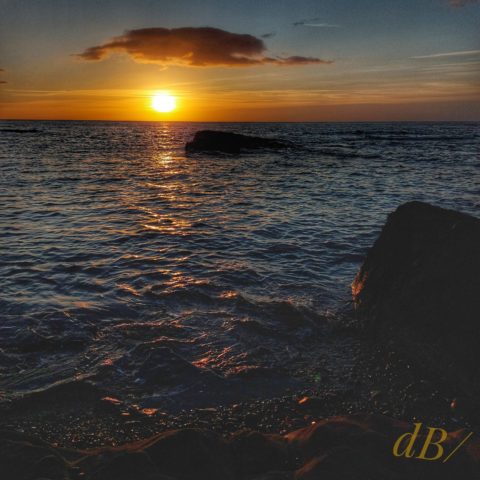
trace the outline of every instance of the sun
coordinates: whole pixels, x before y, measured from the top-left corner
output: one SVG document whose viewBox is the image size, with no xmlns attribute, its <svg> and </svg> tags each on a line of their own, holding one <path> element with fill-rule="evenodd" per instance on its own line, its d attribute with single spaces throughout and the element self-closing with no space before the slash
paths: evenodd
<svg viewBox="0 0 480 480">
<path fill-rule="evenodd" d="M 159 112 L 166 113 L 173 111 L 176 107 L 176 98 L 169 94 L 157 94 L 152 96 L 152 100 L 151 105 L 153 109 Z"/>
</svg>

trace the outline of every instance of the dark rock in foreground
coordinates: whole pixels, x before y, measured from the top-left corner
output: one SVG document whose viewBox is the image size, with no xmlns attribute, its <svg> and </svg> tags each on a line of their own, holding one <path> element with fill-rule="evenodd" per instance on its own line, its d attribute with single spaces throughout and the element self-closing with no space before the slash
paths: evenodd
<svg viewBox="0 0 480 480">
<path fill-rule="evenodd" d="M 413 431 L 412 425 L 376 415 L 351 415 L 322 421 L 284 436 L 262 434 L 250 431 L 243 431 L 226 438 L 205 430 L 187 429 L 163 432 L 147 439 L 123 446 L 81 451 L 58 449 L 23 434 L 0 430 L 0 470 L 3 480 L 41 479 L 60 480 L 81 478 L 87 480 L 331 480 L 377 480 L 446 479 L 471 480 L 480 478 L 480 441 L 473 437 L 446 462 L 429 461 L 393 456 L 393 446 L 400 435 Z M 460 430 L 449 434 L 442 444 L 446 457 L 466 436 L 468 431 Z M 415 443 L 423 446 L 428 429 L 424 428 Z M 435 455 L 436 449 L 432 448 L 427 456 Z"/>
<path fill-rule="evenodd" d="M 195 133 L 193 141 L 187 143 L 185 148 L 187 152 L 212 152 L 239 153 L 242 151 L 256 149 L 276 149 L 288 147 L 292 145 L 277 140 L 259 137 L 220 131 L 206 130 L 202 130 Z"/>
<path fill-rule="evenodd" d="M 480 391 L 480 220 L 464 214 L 418 202 L 410 202 L 401 206 L 389 216 L 387 222 L 356 277 L 352 287 L 356 309 L 367 328 L 383 341 L 394 340 L 400 344 L 412 359 L 443 375 L 463 391 L 463 395 L 472 397 Z"/>
</svg>

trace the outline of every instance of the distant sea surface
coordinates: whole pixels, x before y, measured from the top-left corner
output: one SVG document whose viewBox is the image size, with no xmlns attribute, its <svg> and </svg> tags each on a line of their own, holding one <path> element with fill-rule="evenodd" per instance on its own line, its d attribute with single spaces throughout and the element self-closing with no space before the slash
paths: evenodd
<svg viewBox="0 0 480 480">
<path fill-rule="evenodd" d="M 298 369 L 313 360 L 342 363 L 341 352 L 328 353 L 326 329 L 348 305 L 352 279 L 390 212 L 405 201 L 420 200 L 479 216 L 480 210 L 480 123 L 220 123 L 63 122 L 1 121 L 0 130 L 0 401 L 65 382 L 88 380 L 121 397 L 147 405 L 166 406 L 185 405 L 227 400 L 230 392 L 252 395 L 277 391 L 299 382 Z M 282 151 L 260 151 L 238 155 L 185 155 L 184 145 L 199 129 L 218 129 L 288 140 L 299 146 Z"/>
</svg>

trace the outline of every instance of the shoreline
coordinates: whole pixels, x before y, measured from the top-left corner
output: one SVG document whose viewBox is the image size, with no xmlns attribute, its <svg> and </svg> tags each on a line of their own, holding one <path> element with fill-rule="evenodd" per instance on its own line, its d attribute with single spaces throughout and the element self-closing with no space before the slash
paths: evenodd
<svg viewBox="0 0 480 480">
<path fill-rule="evenodd" d="M 476 479 L 480 470 L 480 443 L 476 438 L 447 464 L 394 457 L 392 448 L 399 436 L 413 431 L 413 423 L 422 423 L 424 430 L 419 438 L 424 442 L 427 426 L 450 432 L 444 447 L 450 451 L 469 432 L 478 432 L 480 423 L 453 414 L 449 402 L 452 392 L 433 389 L 434 398 L 425 396 L 425 391 L 434 387 L 433 378 L 427 379 L 395 352 L 376 351 L 369 359 L 363 359 L 356 367 L 365 374 L 365 384 L 357 384 L 357 391 L 332 392 L 317 389 L 290 393 L 285 396 L 219 407 L 182 411 L 177 415 L 142 413 L 130 405 L 102 399 L 105 393 L 83 382 L 60 391 L 48 391 L 18 401 L 8 409 L 0 408 L 0 468 L 9 473 L 8 480 L 22 480 L 26 478 L 57 480 L 234 480 L 316 480 L 321 478 L 366 480 L 375 479 L 406 480 L 412 478 L 444 480 L 451 478 Z M 374 381 L 376 390 L 371 390 Z"/>
<path fill-rule="evenodd" d="M 480 259 L 477 240 L 480 236 L 480 221 L 475 217 L 417 202 L 408 202 L 390 214 L 378 239 L 370 250 L 352 286 L 355 310 L 310 341 L 305 339 L 303 345 L 310 363 L 297 364 L 288 373 L 302 377 L 301 388 L 286 389 L 281 396 L 251 394 L 236 402 L 218 401 L 196 408 L 172 410 L 142 407 L 113 397 L 111 393 L 85 380 L 65 384 L 0 405 L 0 461 L 15 471 L 33 470 L 34 474 L 12 476 L 12 480 L 83 478 L 90 480 L 130 480 L 134 473 L 136 480 L 229 480 L 315 480 L 325 474 L 344 479 L 364 479 L 448 478 L 460 468 L 466 472 L 465 479 L 477 478 L 480 470 L 480 443 L 475 439 L 447 468 L 440 462 L 415 462 L 407 455 L 392 455 L 392 446 L 399 436 L 409 434 L 413 424 L 444 431 L 445 443 L 453 453 L 457 444 L 480 429 L 480 417 L 476 410 L 477 363 L 467 362 L 469 353 L 476 352 L 476 319 L 473 313 L 478 302 L 475 286 Z M 307 348 L 319 341 L 331 349 L 312 352 Z M 195 405 L 191 398 L 183 397 L 181 405 Z M 320 360 L 328 352 L 329 370 Z M 433 438 L 415 433 L 426 443 Z M 212 395 L 227 383 L 215 385 Z M 436 331 L 431 328 L 432 321 L 441 327 Z M 452 312 L 458 314 L 452 329 Z M 24 458 L 25 452 L 32 452 L 32 459 Z M 47 457 L 37 458 L 40 450 Z M 449 369 L 441 368 L 450 361 Z M 67 472 L 76 471 L 74 478 Z"/>
<path fill-rule="evenodd" d="M 458 451 L 473 433 L 463 429 L 448 432 L 442 429 L 442 439 L 431 445 L 436 445 L 438 454 L 429 456 L 422 454 L 415 458 L 397 449 L 402 438 L 411 436 L 413 425 L 381 415 L 357 414 L 335 417 L 292 431 L 285 435 L 263 434 L 251 429 L 246 429 L 227 436 L 221 436 L 205 429 L 185 428 L 163 432 L 122 446 L 85 449 L 66 449 L 50 445 L 29 435 L 8 431 L 0 431 L 0 469 L 8 468 L 9 480 L 32 478 L 101 480 L 314 480 L 326 478 L 348 480 L 380 479 L 405 480 L 410 478 L 441 479 L 457 478 L 460 471 L 464 480 L 477 479 L 480 471 L 480 441 L 475 438 Z M 412 441 L 430 445 L 430 438 L 420 423 L 416 423 Z"/>
<path fill-rule="evenodd" d="M 449 429 L 464 427 L 480 427 L 480 423 L 470 415 L 456 412 L 450 407 L 457 395 L 455 389 L 436 375 L 420 371 L 398 352 L 391 349 L 382 350 L 374 346 L 358 332 L 362 347 L 353 359 L 351 380 L 340 388 L 327 380 L 300 390 L 289 389 L 281 395 L 200 407 L 167 412 L 159 408 L 141 408 L 134 404 L 124 402 L 86 381 L 74 382 L 26 396 L 16 401 L 0 404 L 0 428 L 14 430 L 39 437 L 43 440 L 65 448 L 88 448 L 104 446 L 116 446 L 148 437 L 157 433 L 180 428 L 201 428 L 211 430 L 221 435 L 227 435 L 246 428 L 254 428 L 263 433 L 283 434 L 333 416 L 352 414 L 381 414 L 406 422 L 420 421 Z"/>
</svg>

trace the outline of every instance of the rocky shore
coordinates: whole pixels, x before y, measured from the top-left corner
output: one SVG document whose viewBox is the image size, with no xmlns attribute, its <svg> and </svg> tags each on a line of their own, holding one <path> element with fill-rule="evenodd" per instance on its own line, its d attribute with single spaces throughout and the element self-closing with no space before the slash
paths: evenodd
<svg viewBox="0 0 480 480">
<path fill-rule="evenodd" d="M 476 479 L 480 473 L 480 442 L 474 439 L 444 463 L 440 461 L 422 461 L 394 455 L 391 448 L 400 436 L 413 431 L 413 425 L 377 415 L 350 415 L 313 423 L 308 427 L 294 431 L 286 435 L 264 434 L 250 430 L 243 430 L 225 437 L 204 429 L 170 430 L 121 447 L 106 447 L 88 450 L 65 450 L 53 447 L 33 437 L 15 432 L 0 431 L 0 471 L 8 473 L 8 480 L 37 479 L 141 480 L 303 480 L 330 479 L 374 480 L 427 479 Z M 452 452 L 457 444 L 469 433 L 465 429 L 449 433 L 443 444 L 446 452 Z M 422 433 L 417 439 L 420 444 L 427 439 Z"/>
<path fill-rule="evenodd" d="M 479 265 L 480 221 L 472 217 L 417 202 L 402 205 L 391 215 L 353 283 L 354 313 L 333 328 L 328 340 L 351 352 L 351 366 L 348 370 L 348 379 L 341 385 L 330 381 L 327 370 L 307 388 L 287 390 L 284 395 L 271 398 L 262 397 L 236 403 L 172 412 L 125 403 L 86 381 L 71 382 L 0 406 L 0 474 L 6 480 L 115 479 L 155 480 L 226 479 L 272 480 L 346 479 L 359 480 L 480 478 L 480 445 L 475 434 L 480 425 L 476 407 L 478 376 L 478 301 L 480 294 L 476 277 Z M 473 438 L 446 463 L 394 457 L 392 447 L 399 435 L 412 430 L 414 422 L 451 431 L 443 447 L 450 452 L 470 432 L 475 432 Z M 425 429 L 418 438 L 424 440 Z"/>
</svg>

